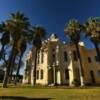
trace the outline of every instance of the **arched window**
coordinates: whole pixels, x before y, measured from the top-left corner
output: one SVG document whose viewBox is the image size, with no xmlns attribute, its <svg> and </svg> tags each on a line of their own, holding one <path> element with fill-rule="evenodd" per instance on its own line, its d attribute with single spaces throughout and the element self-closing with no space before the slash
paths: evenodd
<svg viewBox="0 0 100 100">
<path fill-rule="evenodd" d="M 39 65 L 40 61 L 40 51 L 38 51 L 37 56 L 37 62 Z"/>
<path fill-rule="evenodd" d="M 54 63 L 56 60 L 56 55 L 54 54 L 52 54 L 52 59 Z"/>
<path fill-rule="evenodd" d="M 41 75 L 40 79 L 43 79 L 43 70 L 41 70 Z"/>
<path fill-rule="evenodd" d="M 45 62 L 44 61 L 44 50 L 42 50 L 41 53 L 41 63 Z"/>
<path fill-rule="evenodd" d="M 64 51 L 64 61 L 67 62 L 68 58 L 67 57 L 67 53 L 68 52 Z"/>
</svg>

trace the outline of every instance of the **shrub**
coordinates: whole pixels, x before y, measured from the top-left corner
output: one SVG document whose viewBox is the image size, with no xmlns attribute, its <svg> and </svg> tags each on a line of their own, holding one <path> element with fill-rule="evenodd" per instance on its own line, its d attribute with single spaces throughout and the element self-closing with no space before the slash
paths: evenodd
<svg viewBox="0 0 100 100">
<path fill-rule="evenodd" d="M 72 83 L 72 84 L 76 86 L 80 86 L 80 81 L 78 79 L 74 79 Z"/>
</svg>

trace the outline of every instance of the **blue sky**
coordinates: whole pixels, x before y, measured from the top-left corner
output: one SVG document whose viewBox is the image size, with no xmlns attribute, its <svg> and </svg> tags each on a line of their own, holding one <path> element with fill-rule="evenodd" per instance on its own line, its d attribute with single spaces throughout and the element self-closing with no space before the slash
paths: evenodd
<svg viewBox="0 0 100 100">
<path fill-rule="evenodd" d="M 81 23 L 85 22 L 86 21 L 88 17 L 93 16 L 99 16 L 100 14 L 100 0 L 0 0 L 0 21 L 6 20 L 9 16 L 10 13 L 13 12 L 20 11 L 26 14 L 30 19 L 31 24 L 33 25 L 38 24 L 42 24 L 47 30 L 50 35 L 52 32 L 56 32 L 60 38 L 60 39 L 65 40 L 66 40 L 65 36 L 63 31 L 65 23 L 68 22 L 69 19 L 74 18 L 78 19 Z M 88 45 L 88 47 L 92 47 L 93 45 L 88 41 L 87 43 L 86 38 L 85 40 Z M 83 37 L 82 40 L 84 40 Z"/>
<path fill-rule="evenodd" d="M 56 32 L 60 38 L 60 39 L 65 40 L 66 40 L 65 36 L 63 31 L 65 23 L 68 22 L 69 19 L 74 18 L 78 19 L 81 23 L 84 23 L 87 19 L 88 17 L 93 16 L 99 16 L 100 14 L 100 0 L 0 0 L 0 21 L 7 20 L 5 19 L 9 18 L 10 13 L 13 12 L 20 11 L 26 14 L 26 16 L 28 16 L 32 25 L 41 24 L 46 28 L 48 33 L 51 34 L 52 32 Z M 85 39 L 86 43 L 87 43 L 88 47 L 92 47 L 93 46 L 90 42 Z M 84 40 L 83 37 L 82 39 Z"/>
<path fill-rule="evenodd" d="M 49 36 L 52 32 L 56 32 L 61 40 L 66 40 L 63 30 L 64 30 L 64 26 L 69 19 L 74 18 L 78 19 L 81 23 L 84 23 L 87 19 L 88 17 L 93 16 L 100 16 L 100 0 L 0 0 L 0 22 L 5 20 L 9 18 L 10 13 L 18 11 L 20 11 L 26 14 L 26 16 L 28 16 L 32 25 L 41 24 L 44 26 L 49 34 Z M 82 40 L 85 41 L 86 45 L 90 48 L 94 46 L 93 45 L 90 41 L 85 39 L 82 36 Z"/>
</svg>

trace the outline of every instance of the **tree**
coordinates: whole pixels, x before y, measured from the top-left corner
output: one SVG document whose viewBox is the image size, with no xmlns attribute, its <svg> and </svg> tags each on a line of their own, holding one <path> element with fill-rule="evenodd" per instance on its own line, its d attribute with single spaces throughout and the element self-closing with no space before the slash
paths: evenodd
<svg viewBox="0 0 100 100">
<path fill-rule="evenodd" d="M 40 49 L 42 45 L 42 41 L 45 37 L 47 32 L 46 31 L 44 28 L 45 27 L 39 26 L 35 26 L 32 28 L 33 38 L 33 44 L 35 47 L 36 52 L 35 53 L 35 60 L 34 65 L 33 76 L 34 82 L 33 80 L 33 85 L 37 84 L 36 83 L 36 73 L 37 59 L 37 54 Z"/>
<path fill-rule="evenodd" d="M 19 52 L 18 48 L 14 48 L 14 51 L 12 61 L 13 61 L 10 68 L 10 76 L 12 76 L 14 67 L 15 67 L 15 63 L 16 57 L 17 56 Z"/>
<path fill-rule="evenodd" d="M 13 55 L 14 57 L 14 52 L 16 49 L 17 47 L 18 49 L 18 42 L 22 36 L 26 36 L 24 35 L 28 34 L 29 23 L 28 19 L 23 13 L 17 12 L 16 13 L 12 13 L 11 16 L 11 18 L 10 19 L 6 21 L 6 28 L 10 34 L 12 41 L 13 41 L 12 46 L 11 55 L 9 57 L 9 62 L 7 67 L 6 70 L 4 78 L 3 87 L 7 87 L 8 78 L 9 76 L 10 70 L 12 63 L 13 61 L 14 63 Z"/>
<path fill-rule="evenodd" d="M 0 25 L 0 33 L 2 33 L 2 36 L 0 40 L 2 47 L 0 51 L 0 60 L 1 58 L 4 59 L 3 54 L 4 56 L 4 52 L 5 50 L 4 49 L 7 44 L 9 44 L 10 40 L 10 33 L 6 30 L 5 23 L 3 21 Z"/>
<path fill-rule="evenodd" d="M 28 37 L 26 40 L 25 36 L 22 40 L 21 38 L 21 42 L 19 47 L 20 53 L 18 66 L 15 79 L 15 86 L 17 83 L 17 77 L 18 77 L 21 66 L 22 60 L 23 55 L 26 50 L 27 46 L 27 41 Z"/>
<path fill-rule="evenodd" d="M 100 37 L 100 18 L 94 17 L 95 18 L 92 17 L 88 19 L 86 23 L 85 23 L 83 27 L 84 29 L 84 33 L 86 37 L 90 37 L 89 38 L 94 45 L 97 53 L 97 57 L 100 64 L 100 53 L 99 49 Z"/>
<path fill-rule="evenodd" d="M 71 19 L 67 25 L 66 24 L 64 30 L 65 34 L 69 36 L 71 41 L 73 42 L 71 43 L 74 43 L 76 48 L 78 57 L 79 67 L 80 81 L 82 87 L 84 85 L 83 80 L 83 71 L 82 62 L 81 58 L 78 44 L 80 40 L 81 26 L 79 22 L 77 20 L 73 19 L 72 20 Z"/>
</svg>

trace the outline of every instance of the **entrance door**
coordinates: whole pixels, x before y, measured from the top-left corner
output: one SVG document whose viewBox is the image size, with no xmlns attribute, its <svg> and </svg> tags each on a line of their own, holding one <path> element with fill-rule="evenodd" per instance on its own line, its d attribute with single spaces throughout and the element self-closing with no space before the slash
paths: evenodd
<svg viewBox="0 0 100 100">
<path fill-rule="evenodd" d="M 69 80 L 69 70 L 67 69 L 66 68 L 65 73 L 66 80 Z"/>
<path fill-rule="evenodd" d="M 52 69 L 48 71 L 48 84 L 52 84 L 54 80 L 53 75 L 53 70 Z"/>
<path fill-rule="evenodd" d="M 91 71 L 90 72 L 92 83 L 95 83 L 94 73 L 95 72 Z"/>
<path fill-rule="evenodd" d="M 69 84 L 69 70 L 67 69 L 65 69 L 65 76 L 67 83 L 68 86 Z"/>
</svg>

